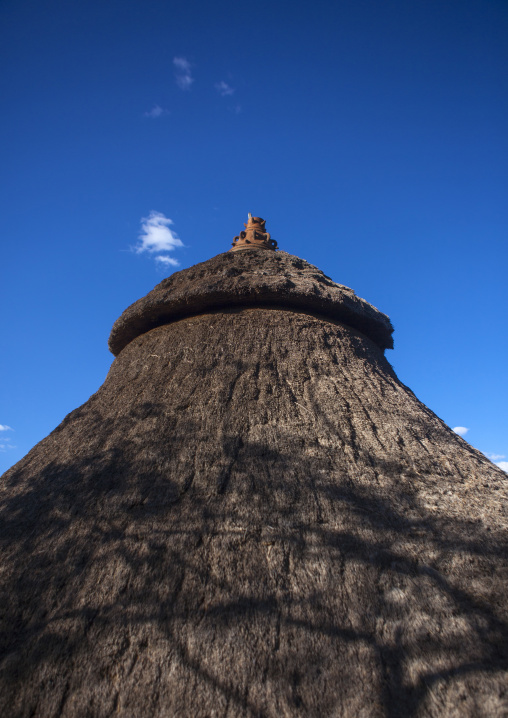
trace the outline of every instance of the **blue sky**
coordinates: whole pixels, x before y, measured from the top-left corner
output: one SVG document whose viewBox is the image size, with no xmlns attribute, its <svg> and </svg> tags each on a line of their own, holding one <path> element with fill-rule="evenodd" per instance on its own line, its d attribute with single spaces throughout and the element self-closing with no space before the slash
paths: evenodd
<svg viewBox="0 0 508 718">
<path fill-rule="evenodd" d="M 129 0 L 3 0 L 0 9 L 2 192 L 1 332 L 0 471 L 7 469 L 100 386 L 113 359 L 106 348 L 110 327 L 122 311 L 170 273 L 225 251 L 250 212 L 263 217 L 280 248 L 307 259 L 389 315 L 395 327 L 395 350 L 386 353 L 402 381 L 451 427 L 467 427 L 466 440 L 498 461 L 508 461 L 507 300 L 508 158 L 508 3 L 504 0 L 316 0 L 312 3 L 172 2 Z"/>
</svg>

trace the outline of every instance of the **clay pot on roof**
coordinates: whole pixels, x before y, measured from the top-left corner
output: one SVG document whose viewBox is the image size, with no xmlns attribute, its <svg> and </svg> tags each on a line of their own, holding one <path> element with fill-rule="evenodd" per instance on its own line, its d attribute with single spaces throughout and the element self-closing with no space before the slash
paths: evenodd
<svg viewBox="0 0 508 718">
<path fill-rule="evenodd" d="M 125 311 L 113 328 L 109 344 L 116 357 L 102 387 L 3 477 L 1 500 L 2 560 L 0 714 L 7 716 L 319 716 L 367 717 L 500 716 L 505 712 L 508 662 L 507 592 L 506 475 L 445 425 L 399 381 L 383 352 L 393 344 L 388 317 L 307 262 L 284 252 L 251 246 L 249 251 L 231 251 L 173 275 Z"/>
</svg>

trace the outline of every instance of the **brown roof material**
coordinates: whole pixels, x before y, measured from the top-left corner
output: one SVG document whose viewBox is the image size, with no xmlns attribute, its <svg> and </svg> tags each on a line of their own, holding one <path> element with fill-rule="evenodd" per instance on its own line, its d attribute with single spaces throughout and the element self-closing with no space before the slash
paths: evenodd
<svg viewBox="0 0 508 718">
<path fill-rule="evenodd" d="M 1 587 L 0 604 L 0 715 L 12 717 L 150 716 L 219 717 L 470 718 L 506 715 L 508 652 L 507 577 L 507 476 L 447 427 L 399 381 L 377 342 L 347 321 L 297 305 L 265 306 L 266 295 L 302 297 L 326 297 L 327 306 L 369 306 L 301 260 L 278 253 L 255 251 L 220 256 L 170 278 L 124 314 L 116 330 L 119 352 L 102 387 L 2 478 L 0 490 Z M 171 296 L 180 304 L 180 317 L 168 314 Z M 228 307 L 217 298 L 242 297 Z M 189 292 L 190 313 L 185 314 L 185 286 Z M 282 257 L 279 263 L 264 263 L 266 257 Z M 215 298 L 207 310 L 207 291 Z"/>
<path fill-rule="evenodd" d="M 356 295 L 352 289 L 335 283 L 320 270 L 302 259 L 284 252 L 269 252 L 263 249 L 253 248 L 248 251 L 227 252 L 190 268 L 176 273 L 164 280 L 149 293 L 129 307 L 114 324 L 109 341 L 109 348 L 115 356 L 134 338 L 158 326 L 189 316 L 212 310 L 233 307 L 266 306 L 294 309 L 308 313 L 316 313 L 342 322 L 364 333 L 383 349 L 393 348 L 392 327 L 389 318 L 367 302 Z"/>
</svg>

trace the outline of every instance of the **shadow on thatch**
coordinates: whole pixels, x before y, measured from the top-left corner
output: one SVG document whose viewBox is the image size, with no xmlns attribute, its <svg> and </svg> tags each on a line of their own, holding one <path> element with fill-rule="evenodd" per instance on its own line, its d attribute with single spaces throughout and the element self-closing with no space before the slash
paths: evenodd
<svg viewBox="0 0 508 718">
<path fill-rule="evenodd" d="M 4 699 L 13 706 L 19 686 L 35 680 L 33 692 L 14 715 L 26 715 L 43 695 L 59 694 L 58 703 L 48 715 L 58 715 L 73 690 L 84 691 L 83 684 L 103 681 L 111 709 L 126 701 L 126 690 L 135 693 L 138 669 L 153 685 L 155 702 L 163 665 L 175 665 L 178 677 L 193 675 L 197 686 L 246 715 L 270 715 L 259 696 L 272 685 L 296 714 L 329 715 L 335 710 L 335 686 L 326 684 L 324 667 L 336 663 L 346 682 L 359 676 L 350 670 L 351 651 L 366 651 L 365 681 L 378 674 L 379 715 L 412 717 L 436 682 L 443 685 L 459 676 L 484 675 L 507 669 L 508 625 L 498 617 L 496 603 L 474 576 L 484 575 L 493 559 L 508 555 L 507 539 L 476 522 L 423 508 L 410 483 L 394 497 L 384 486 L 327 479 L 328 463 L 320 456 L 305 459 L 232 435 L 222 437 L 207 471 L 196 471 L 195 456 L 182 456 L 177 435 L 174 447 L 166 447 L 168 462 L 161 460 L 158 428 L 143 433 L 143 451 L 124 437 L 133 421 L 164 420 L 164 406 L 144 403 L 123 420 L 95 417 L 101 430 L 73 461 L 50 464 L 28 484 L 16 489 L 21 469 L 5 475 L 12 493 L 1 505 L 3 538 L 9 545 L 4 586 L 1 647 Z M 356 445 L 357 463 L 372 467 L 374 474 L 395 477 L 407 473 L 407 466 L 363 455 Z M 200 434 L 199 426 L 179 424 L 181 438 Z M 106 436 L 118 437 L 114 450 L 105 445 Z M 151 657 L 156 650 L 162 653 L 158 667 Z"/>
</svg>

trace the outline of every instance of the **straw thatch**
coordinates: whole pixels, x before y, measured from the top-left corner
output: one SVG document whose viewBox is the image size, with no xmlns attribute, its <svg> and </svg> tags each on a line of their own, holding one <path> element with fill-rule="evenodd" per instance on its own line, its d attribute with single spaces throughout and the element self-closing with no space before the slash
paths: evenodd
<svg viewBox="0 0 508 718">
<path fill-rule="evenodd" d="M 449 429 L 398 380 L 379 346 L 387 343 L 347 319 L 364 315 L 388 328 L 387 319 L 345 288 L 322 282 L 316 269 L 288 255 L 251 250 L 224 255 L 173 276 L 125 313 L 115 326 L 113 345 L 119 353 L 102 387 L 2 478 L 1 496 L 2 556 L 0 714 L 12 717 L 264 716 L 355 717 L 506 716 L 508 663 L 506 475 Z M 302 301 L 314 281 L 322 288 L 323 304 Z M 360 310 L 349 313 L 349 298 Z"/>
<path fill-rule="evenodd" d="M 116 356 L 135 337 L 156 327 L 182 317 L 207 311 L 238 306 L 279 306 L 317 313 L 340 321 L 364 333 L 383 349 L 393 348 L 392 327 L 388 317 L 357 295 L 352 289 L 335 283 L 321 271 L 304 260 L 286 253 L 254 249 L 247 251 L 223 254 L 183 271 L 176 273 L 159 284 L 152 292 L 129 307 L 113 326 L 109 341 L 110 350 Z"/>
</svg>

